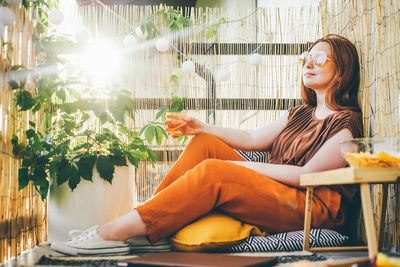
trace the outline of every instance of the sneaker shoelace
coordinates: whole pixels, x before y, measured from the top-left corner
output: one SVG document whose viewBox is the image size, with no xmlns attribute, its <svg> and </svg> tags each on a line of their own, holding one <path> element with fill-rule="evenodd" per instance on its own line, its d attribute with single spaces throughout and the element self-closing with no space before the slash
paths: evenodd
<svg viewBox="0 0 400 267">
<path fill-rule="evenodd" d="M 97 225 L 92 227 L 82 231 L 83 230 L 71 230 L 69 233 L 70 238 L 68 241 L 68 243 L 72 244 L 81 244 L 86 241 L 94 237 L 98 226 Z"/>
</svg>

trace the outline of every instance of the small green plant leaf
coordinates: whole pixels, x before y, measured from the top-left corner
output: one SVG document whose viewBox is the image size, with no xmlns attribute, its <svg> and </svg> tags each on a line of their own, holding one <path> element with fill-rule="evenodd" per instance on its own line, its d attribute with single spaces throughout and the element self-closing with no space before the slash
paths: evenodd
<svg viewBox="0 0 400 267">
<path fill-rule="evenodd" d="M 19 168 L 18 173 L 18 189 L 20 190 L 26 187 L 28 184 L 30 180 L 30 178 L 28 172 L 28 168 L 22 167 L 23 168 Z"/>
<path fill-rule="evenodd" d="M 27 68 L 23 65 L 13 65 L 11 68 L 12 71 L 23 70 Z"/>
<path fill-rule="evenodd" d="M 162 143 L 163 139 L 163 132 L 164 128 L 163 130 L 160 126 L 156 126 L 155 129 L 155 134 L 157 145 L 160 147 Z"/>
<path fill-rule="evenodd" d="M 13 144 L 13 150 L 12 148 L 13 155 L 16 157 L 14 158 L 20 159 L 22 158 L 27 148 L 26 145 L 22 144 Z"/>
<path fill-rule="evenodd" d="M 134 168 L 138 168 L 139 166 L 140 159 L 131 154 L 128 154 L 128 159 L 130 163 L 134 166 L 136 167 Z"/>
<path fill-rule="evenodd" d="M 97 160 L 96 167 L 100 175 L 100 177 L 107 181 L 111 184 L 112 182 L 114 171 L 115 169 L 113 161 L 108 157 L 104 155 L 99 155 Z"/>
<path fill-rule="evenodd" d="M 184 108 L 183 99 L 176 96 L 174 96 L 170 105 L 169 113 L 170 112 L 179 112 L 183 111 Z"/>
<path fill-rule="evenodd" d="M 159 9 L 153 14 L 156 15 L 160 15 L 166 12 L 165 11 L 164 9 Z"/>
<path fill-rule="evenodd" d="M 179 85 L 179 76 L 175 74 L 171 75 L 170 79 L 174 84 L 175 85 Z"/>
<path fill-rule="evenodd" d="M 12 90 L 15 90 L 20 88 L 20 86 L 15 80 L 12 80 L 8 81 L 8 83 Z"/>
<path fill-rule="evenodd" d="M 26 135 L 28 139 L 30 138 L 34 138 L 32 137 L 36 136 L 36 134 L 34 130 L 33 129 L 29 129 L 26 131 Z"/>
<path fill-rule="evenodd" d="M 206 29 L 204 33 L 204 37 L 209 39 L 216 35 L 216 31 L 217 33 L 215 26 L 216 25 L 213 25 L 207 28 Z"/>
<path fill-rule="evenodd" d="M 18 138 L 14 133 L 11 139 L 11 143 L 14 145 L 18 143 Z"/>
<path fill-rule="evenodd" d="M 26 0 L 22 0 L 22 5 L 26 8 L 24 9 L 28 9 L 30 5 L 30 1 Z"/>
<path fill-rule="evenodd" d="M 156 131 L 154 126 L 152 125 L 150 125 L 145 131 L 145 137 L 149 144 L 151 144 L 155 136 L 155 131 Z"/>
<path fill-rule="evenodd" d="M 157 113 L 156 115 L 156 119 L 157 121 L 160 117 L 164 117 L 166 115 L 167 109 L 165 107 L 161 107 Z"/>
<path fill-rule="evenodd" d="M 32 110 L 33 114 L 34 113 L 40 110 L 41 106 L 41 103 L 39 102 L 37 102 L 34 106 Z"/>
<path fill-rule="evenodd" d="M 77 170 L 65 159 L 62 160 L 57 164 L 56 169 L 56 175 L 57 185 L 61 185 L 67 181 L 70 177 L 74 175 L 74 170 Z"/>
<path fill-rule="evenodd" d="M 154 164 L 157 160 L 157 156 L 156 152 L 152 151 L 154 150 L 148 149 L 148 151 L 147 151 L 150 159 Z"/>
<path fill-rule="evenodd" d="M 87 154 L 86 154 L 82 156 L 77 163 L 78 168 L 78 172 L 81 177 L 86 180 L 91 181 L 92 181 L 93 170 L 96 160 L 97 157 L 93 155 Z"/>
<path fill-rule="evenodd" d="M 75 188 L 76 188 L 79 183 L 81 179 L 79 174 L 75 167 L 72 166 L 73 170 L 72 175 L 69 177 L 68 184 L 72 192 Z"/>
<path fill-rule="evenodd" d="M 30 109 L 36 104 L 36 100 L 35 100 L 30 92 L 26 90 L 19 91 L 21 92 L 16 93 L 16 105 L 19 106 L 21 111 L 25 111 Z"/>
<path fill-rule="evenodd" d="M 44 201 L 47 197 L 49 189 L 49 182 L 46 180 L 44 180 L 42 184 L 39 186 L 40 190 L 39 188 L 39 193 L 41 197 L 42 200 Z"/>
<path fill-rule="evenodd" d="M 126 157 L 121 155 L 110 155 L 110 159 L 113 161 L 116 166 L 127 166 L 126 159 Z"/>
</svg>

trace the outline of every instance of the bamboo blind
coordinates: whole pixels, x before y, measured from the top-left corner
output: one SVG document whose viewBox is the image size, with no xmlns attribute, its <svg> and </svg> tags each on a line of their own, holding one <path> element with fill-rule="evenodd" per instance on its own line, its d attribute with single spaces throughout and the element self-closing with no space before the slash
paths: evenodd
<svg viewBox="0 0 400 267">
<path fill-rule="evenodd" d="M 400 53 L 400 3 L 396 0 L 378 0 L 374 1 L 364 0 L 359 1 L 339 0 L 325 0 L 320 2 L 322 31 L 323 34 L 336 33 L 347 37 L 355 43 L 359 52 L 361 63 L 362 82 L 360 93 L 361 103 L 364 119 L 364 128 L 366 136 L 393 137 L 400 137 Z M 389 185 L 388 200 L 384 237 L 384 246 L 388 249 L 394 248 L 400 252 L 400 199 L 399 184 Z M 372 190 L 375 197 L 382 193 L 381 186 L 373 186 Z M 375 205 L 375 210 L 380 206 Z"/>
<path fill-rule="evenodd" d="M 191 100 L 191 105 L 196 107 L 185 112 L 204 121 L 224 126 L 251 130 L 262 126 L 281 116 L 284 111 L 277 108 L 273 101 L 266 101 L 266 108 L 257 110 L 250 106 L 249 99 L 275 100 L 278 104 L 283 99 L 293 99 L 285 104 L 284 109 L 294 105 L 294 100 L 299 98 L 300 68 L 297 56 L 303 52 L 299 47 L 289 46 L 284 56 L 279 51 L 287 44 L 296 44 L 312 42 L 321 36 L 318 7 L 305 6 L 279 9 L 267 8 L 259 11 L 245 20 L 221 25 L 216 36 L 210 39 L 204 37 L 204 25 L 209 25 L 226 16 L 230 22 L 249 15 L 255 10 L 234 8 L 230 9 L 211 8 L 199 9 L 193 8 L 180 11 L 190 15 L 193 26 L 185 29 L 181 35 L 167 35 L 173 46 L 168 52 L 160 53 L 154 47 L 154 43 L 136 53 L 127 53 L 123 64 L 125 72 L 121 84 L 132 92 L 133 97 L 137 99 L 145 99 L 150 103 L 160 98 L 165 99 L 164 104 L 174 94 Z M 111 39 L 121 43 L 126 33 L 134 30 L 142 20 L 152 14 L 160 7 L 154 6 L 106 6 L 92 5 L 71 12 L 70 17 L 77 17 L 76 12 L 80 13 L 83 22 L 90 30 L 94 39 Z M 173 140 L 169 140 L 161 149 L 156 148 L 162 157 L 154 169 L 147 163 L 142 163 L 136 175 L 137 189 L 137 203 L 142 203 L 150 197 L 168 169 L 184 148 Z M 228 81 L 215 81 L 212 76 L 201 77 L 197 74 L 179 73 L 180 61 L 191 59 L 215 76 L 218 70 L 225 68 L 230 69 L 231 75 Z M 147 122 L 155 119 L 156 111 L 143 109 L 137 112 L 134 127 L 140 128 Z M 248 54 L 244 53 L 247 43 L 256 44 L 254 51 L 262 54 L 263 64 L 255 66 L 248 63 Z M 209 97 L 209 88 L 215 82 L 215 94 L 216 110 L 211 113 L 209 106 L 200 101 Z M 170 79 L 171 74 L 180 74 L 180 85 L 174 85 Z M 262 44 L 276 44 L 275 48 L 266 48 L 273 51 L 260 52 Z M 164 35 L 169 33 L 162 24 L 162 20 L 156 19 L 156 23 Z M 206 49 L 201 50 L 199 46 L 190 46 L 195 43 L 206 44 Z M 221 108 L 224 99 L 228 99 L 226 108 Z M 223 46 L 226 42 L 230 44 L 222 54 Z M 141 47 L 149 44 L 141 42 Z M 178 46 L 183 43 L 189 46 Z"/>
<path fill-rule="evenodd" d="M 38 242 L 46 240 L 46 205 L 42 202 L 38 193 L 30 186 L 21 191 L 18 191 L 18 169 L 20 162 L 12 157 L 12 151 L 11 138 L 14 133 L 21 139 L 23 131 L 27 129 L 29 120 L 37 122 L 39 118 L 28 115 L 21 116 L 17 114 L 13 102 L 13 94 L 7 83 L 10 71 L 12 65 L 23 65 L 27 67 L 35 67 L 35 57 L 32 47 L 32 37 L 34 29 L 34 23 L 32 17 L 32 12 L 28 11 L 15 5 L 10 6 L 16 15 L 16 23 L 11 27 L 6 28 L 3 38 L 4 43 L 1 47 L 0 62 L 0 169 L 1 176 L 0 184 L 0 263 L 26 250 L 34 247 Z M 6 41 L 12 43 L 13 51 L 7 49 Z M 27 87 L 31 87 L 28 82 Z"/>
</svg>

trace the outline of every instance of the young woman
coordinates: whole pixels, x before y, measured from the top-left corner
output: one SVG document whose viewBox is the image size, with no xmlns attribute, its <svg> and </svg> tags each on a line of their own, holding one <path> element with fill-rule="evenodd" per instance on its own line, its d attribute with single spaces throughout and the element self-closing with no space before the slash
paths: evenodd
<svg viewBox="0 0 400 267">
<path fill-rule="evenodd" d="M 267 233 L 285 232 L 302 229 L 305 209 L 305 190 L 299 186 L 300 175 L 315 172 L 344 167 L 346 163 L 340 151 L 340 141 L 363 136 L 362 119 L 357 99 L 360 80 L 358 55 L 355 46 L 347 39 L 337 35 L 329 35 L 318 40 L 301 56 L 303 61 L 301 91 L 304 104 L 290 109 L 286 115 L 267 126 L 252 132 L 224 128 L 203 123 L 194 118 L 180 115 L 170 115 L 166 124 L 170 129 L 183 124 L 174 135 L 195 135 L 182 154 L 160 184 L 152 198 L 134 210 L 116 219 L 98 227 L 94 227 L 64 243 L 53 243 L 51 248 L 69 254 L 116 253 L 126 252 L 130 249 L 124 241 L 133 236 L 145 236 L 153 243 L 172 234 L 186 225 L 214 210 L 220 211 L 244 222 L 258 226 Z M 355 194 L 351 187 L 320 187 L 314 191 L 312 227 L 325 228 L 335 228 L 343 225 L 346 219 L 346 203 Z M 252 162 L 247 161 L 234 150 L 269 151 L 268 163 Z"/>
</svg>

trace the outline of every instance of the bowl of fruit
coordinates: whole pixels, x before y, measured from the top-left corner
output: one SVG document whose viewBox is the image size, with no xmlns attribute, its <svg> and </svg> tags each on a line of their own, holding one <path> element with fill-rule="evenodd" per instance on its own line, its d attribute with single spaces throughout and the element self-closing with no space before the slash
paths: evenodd
<svg viewBox="0 0 400 267">
<path fill-rule="evenodd" d="M 373 137 L 371 138 L 356 138 L 343 141 L 340 144 L 340 149 L 345 159 L 350 166 L 362 168 L 368 167 L 381 168 L 400 168 L 400 138 L 392 137 Z"/>
</svg>

